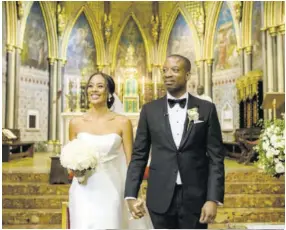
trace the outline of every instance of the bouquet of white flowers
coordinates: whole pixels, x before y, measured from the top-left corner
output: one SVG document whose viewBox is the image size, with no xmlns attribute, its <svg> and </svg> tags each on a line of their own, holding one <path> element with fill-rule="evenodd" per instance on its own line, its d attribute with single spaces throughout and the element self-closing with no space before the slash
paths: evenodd
<svg viewBox="0 0 286 230">
<path fill-rule="evenodd" d="M 284 120 L 278 120 L 273 121 L 269 121 L 265 122 L 263 131 L 260 136 L 258 145 L 255 148 L 258 152 L 259 155 L 257 164 L 259 168 L 263 169 L 267 173 L 273 176 L 279 176 L 285 173 L 285 125 Z"/>
<path fill-rule="evenodd" d="M 60 159 L 61 165 L 69 170 L 72 170 L 79 183 L 83 184 L 86 182 L 86 178 L 87 174 L 91 170 L 96 168 L 98 161 L 95 147 L 91 145 L 87 142 L 82 140 L 76 139 L 74 139 L 67 144 L 63 147 L 61 152 Z"/>
</svg>

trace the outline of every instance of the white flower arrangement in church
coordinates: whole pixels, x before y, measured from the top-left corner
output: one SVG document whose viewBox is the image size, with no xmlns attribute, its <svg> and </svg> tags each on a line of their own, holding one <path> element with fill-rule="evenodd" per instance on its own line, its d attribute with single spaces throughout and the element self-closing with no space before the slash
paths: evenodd
<svg viewBox="0 0 286 230">
<path fill-rule="evenodd" d="M 260 136 L 258 145 L 255 148 L 256 151 L 258 151 L 258 161 L 257 163 L 258 167 L 262 169 L 267 173 L 273 176 L 279 176 L 285 173 L 285 120 L 278 119 L 274 121 L 269 121 L 265 122 L 264 127 Z"/>
<path fill-rule="evenodd" d="M 67 169 L 72 171 L 74 175 L 77 179 L 80 184 L 84 184 L 86 183 L 88 174 L 91 170 L 96 169 L 98 162 L 96 151 L 95 147 L 90 145 L 88 142 L 78 139 L 74 139 L 65 145 L 62 149 L 60 157 L 60 161 L 62 166 Z"/>
</svg>

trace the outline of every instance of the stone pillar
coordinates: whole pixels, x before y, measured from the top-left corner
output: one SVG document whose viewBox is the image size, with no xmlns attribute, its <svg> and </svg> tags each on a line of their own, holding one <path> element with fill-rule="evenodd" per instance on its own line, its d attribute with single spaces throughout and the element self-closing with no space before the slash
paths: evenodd
<svg viewBox="0 0 286 230">
<path fill-rule="evenodd" d="M 63 99 L 65 95 L 65 92 L 63 86 L 63 80 L 62 71 L 63 65 L 65 61 L 62 59 L 57 59 L 57 86 L 56 105 L 56 109 L 57 107 L 56 114 L 56 140 L 60 140 L 60 136 L 61 118 L 61 114 L 63 110 Z"/>
<path fill-rule="evenodd" d="M 285 92 L 285 67 L 284 63 L 285 63 L 283 52 L 285 52 L 284 49 L 283 45 L 284 41 L 283 36 L 285 33 L 285 26 L 283 23 L 283 25 L 279 27 L 277 38 L 277 67 L 278 85 L 278 92 Z"/>
<path fill-rule="evenodd" d="M 201 80 L 201 75 L 200 66 L 200 62 L 199 61 L 195 61 L 196 68 L 197 72 L 196 70 L 197 74 L 197 85 L 200 85 L 202 81 Z"/>
<path fill-rule="evenodd" d="M 57 80 L 56 76 L 57 72 L 57 64 L 54 58 L 49 58 L 49 84 L 49 110 L 49 126 L 48 139 L 53 141 L 56 140 L 56 134 L 57 108 Z"/>
<path fill-rule="evenodd" d="M 241 73 L 240 71 L 241 76 L 245 75 L 244 60 L 244 49 L 242 48 L 238 48 L 237 51 L 238 55 L 239 54 L 240 61 Z"/>
<path fill-rule="evenodd" d="M 244 66 L 245 74 L 252 70 L 252 46 L 247 46 L 245 49 L 244 56 L 245 54 L 245 60 L 244 58 L 245 63 Z"/>
<path fill-rule="evenodd" d="M 204 79 L 205 81 L 204 76 L 204 60 L 201 60 L 200 63 L 200 76 L 199 74 L 200 78 L 200 84 L 203 85 L 204 85 L 205 82 Z"/>
<path fill-rule="evenodd" d="M 271 38 L 272 55 L 273 71 L 273 91 L 276 92 L 277 92 L 278 88 L 278 83 L 277 68 L 278 70 L 277 63 L 277 43 L 276 36 L 277 34 L 276 27 L 271 27 L 269 30 Z"/>
<path fill-rule="evenodd" d="M 19 102 L 20 96 L 19 98 L 20 88 L 20 77 L 21 59 L 21 53 L 22 49 L 19 47 L 15 47 L 15 92 L 14 96 L 15 98 L 14 120 L 14 127 L 16 128 L 20 128 L 18 127 L 19 109 Z"/>
<path fill-rule="evenodd" d="M 207 66 L 207 73 L 205 77 L 205 86 L 204 84 L 205 89 L 205 93 L 206 95 L 212 97 L 210 98 L 214 98 L 212 96 L 212 79 L 213 63 L 213 59 L 208 59 L 206 60 Z"/>
<path fill-rule="evenodd" d="M 11 45 L 7 45 L 7 72 L 6 91 L 6 115 L 5 128 L 9 128 L 12 129 L 15 127 L 14 124 L 14 120 L 15 113 L 14 115 L 15 105 L 15 50 L 13 46 Z"/>
<path fill-rule="evenodd" d="M 263 96 L 264 98 L 267 91 L 268 87 L 267 67 L 267 31 L 264 29 L 262 29 L 262 46 L 263 64 Z M 266 110 L 264 110 L 264 119 L 267 119 L 268 117 L 268 111 Z"/>
<path fill-rule="evenodd" d="M 274 91 L 273 78 L 274 80 L 273 71 L 273 55 L 272 42 L 272 38 L 268 30 L 267 32 L 267 92 L 272 92 Z"/>
</svg>

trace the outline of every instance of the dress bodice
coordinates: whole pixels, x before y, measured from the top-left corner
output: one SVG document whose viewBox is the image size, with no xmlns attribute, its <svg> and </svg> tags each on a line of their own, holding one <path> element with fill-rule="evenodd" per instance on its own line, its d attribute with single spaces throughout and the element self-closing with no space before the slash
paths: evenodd
<svg viewBox="0 0 286 230">
<path fill-rule="evenodd" d="M 100 162 L 102 163 L 115 159 L 118 155 L 119 150 L 121 145 L 122 139 L 117 133 L 114 133 L 99 135 L 92 134 L 84 132 L 80 132 L 77 136 L 78 139 L 88 142 L 90 146 L 91 145 L 94 146 L 96 150 L 95 153 L 97 156 Z"/>
</svg>

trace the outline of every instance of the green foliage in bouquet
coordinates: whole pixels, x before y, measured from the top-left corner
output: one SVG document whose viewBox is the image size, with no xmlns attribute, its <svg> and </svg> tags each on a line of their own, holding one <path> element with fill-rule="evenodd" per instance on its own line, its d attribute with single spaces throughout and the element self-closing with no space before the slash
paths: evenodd
<svg viewBox="0 0 286 230">
<path fill-rule="evenodd" d="M 264 121 L 262 132 L 261 133 L 258 145 L 254 148 L 258 153 L 258 160 L 256 163 L 258 167 L 264 170 L 267 174 L 278 177 L 284 174 L 285 170 L 285 120 L 278 119 L 274 121 Z M 261 125 L 263 122 L 260 122 Z"/>
</svg>

